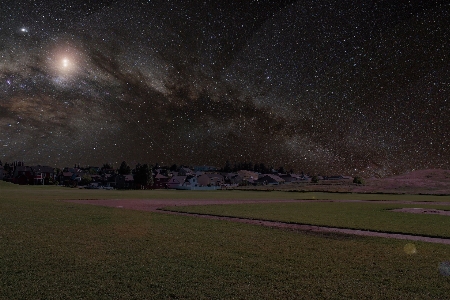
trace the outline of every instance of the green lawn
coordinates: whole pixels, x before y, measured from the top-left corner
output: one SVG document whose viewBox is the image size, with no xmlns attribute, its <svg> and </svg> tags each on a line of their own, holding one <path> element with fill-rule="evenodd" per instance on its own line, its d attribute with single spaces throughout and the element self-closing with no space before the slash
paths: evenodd
<svg viewBox="0 0 450 300">
<path fill-rule="evenodd" d="M 267 199 L 270 193 L 223 192 L 203 194 L 172 191 L 144 192 L 95 191 L 49 187 L 19 187 L 2 184 L 0 186 L 0 299 L 7 299 L 407 299 L 447 299 L 450 288 L 450 277 L 439 273 L 439 264 L 450 259 L 450 246 L 415 242 L 417 254 L 407 254 L 404 249 L 408 242 L 388 239 L 348 236 L 332 234 L 314 234 L 275 229 L 246 224 L 70 203 L 55 200 L 61 199 L 128 198 L 172 198 L 179 197 L 200 198 L 207 197 L 228 198 L 232 196 L 255 199 L 259 197 Z"/>
<path fill-rule="evenodd" d="M 56 186 L 20 186 L 0 181 L 0 199 L 7 195 L 9 199 L 53 199 L 57 200 L 62 199 L 317 199 L 340 200 L 369 200 L 392 201 L 427 201 L 450 202 L 450 196 L 416 195 L 373 194 L 339 193 L 315 192 L 293 192 L 271 191 L 220 190 L 216 191 L 189 191 L 167 190 L 90 190 L 75 188 L 68 188 Z"/>
<path fill-rule="evenodd" d="M 165 209 L 186 212 L 248 218 L 297 223 L 318 225 L 335 227 L 390 232 L 441 237 L 450 237 L 450 216 L 430 214 L 414 214 L 389 211 L 396 208 L 411 207 L 433 208 L 444 210 L 450 210 L 450 206 L 436 205 L 426 205 L 367 203 L 358 203 L 336 202 L 332 203 L 322 202 L 309 202 L 307 203 L 272 203 L 192 206 L 185 206 L 169 207 Z"/>
</svg>

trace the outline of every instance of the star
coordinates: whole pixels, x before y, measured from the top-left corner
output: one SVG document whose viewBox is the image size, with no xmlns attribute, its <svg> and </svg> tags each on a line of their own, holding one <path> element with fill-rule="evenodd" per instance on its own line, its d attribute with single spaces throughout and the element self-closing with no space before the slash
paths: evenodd
<svg viewBox="0 0 450 300">
<path fill-rule="evenodd" d="M 74 161 L 99 165 L 103 159 L 111 161 L 154 161 L 181 164 L 222 165 L 225 161 L 262 163 L 311 172 L 385 175 L 421 168 L 450 168 L 449 87 L 444 78 L 449 78 L 448 35 L 449 4 L 443 0 L 398 2 L 375 1 L 373 5 L 355 1 L 235 1 L 225 4 L 208 1 L 93 1 L 97 4 L 44 0 L 29 7 L 14 1 L 0 12 L 0 28 L 13 28 L 13 35 L 0 30 L 0 139 L 10 145 L 1 155 L 11 162 L 29 152 L 29 162 L 46 164 L 50 156 L 68 164 Z M 40 144 L 39 155 L 34 149 Z"/>
<path fill-rule="evenodd" d="M 62 64 L 63 68 L 68 68 L 70 66 L 70 62 L 69 59 L 65 58 L 62 60 Z"/>
</svg>

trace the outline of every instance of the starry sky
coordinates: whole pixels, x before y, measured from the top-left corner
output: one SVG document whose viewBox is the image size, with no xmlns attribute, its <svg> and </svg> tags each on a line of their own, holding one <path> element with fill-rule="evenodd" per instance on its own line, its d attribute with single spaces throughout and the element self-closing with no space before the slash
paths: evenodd
<svg viewBox="0 0 450 300">
<path fill-rule="evenodd" d="M 192 0 L 108 1 L 6 1 L 1 2 L 0 17 L 0 159 L 3 163 L 21 159 L 27 164 L 42 164 L 61 167 L 75 164 L 98 165 L 108 162 L 118 167 L 120 162 L 223 166 L 225 161 L 258 163 L 313 173 L 331 174 L 336 173 L 383 176 L 424 168 L 450 168 L 450 3 L 446 1 L 375 1 L 325 1 L 319 0 L 289 1 L 196 1 Z"/>
</svg>

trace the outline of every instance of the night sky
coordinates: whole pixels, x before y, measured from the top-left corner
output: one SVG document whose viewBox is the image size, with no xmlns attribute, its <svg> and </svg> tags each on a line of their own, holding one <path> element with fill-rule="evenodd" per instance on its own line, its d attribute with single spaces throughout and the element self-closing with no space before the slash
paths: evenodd
<svg viewBox="0 0 450 300">
<path fill-rule="evenodd" d="M 100 166 L 108 161 L 118 168 L 120 162 L 224 166 L 225 161 L 263 163 L 311 173 L 375 175 L 386 175 L 427 168 L 450 168 L 450 3 L 446 1 L 235 1 L 233 5 L 226 1 L 19 1 L 6 1 L 0 3 L 0 159 L 3 163 L 21 159 L 27 164 L 41 164 L 62 167 L 76 164 Z"/>
</svg>

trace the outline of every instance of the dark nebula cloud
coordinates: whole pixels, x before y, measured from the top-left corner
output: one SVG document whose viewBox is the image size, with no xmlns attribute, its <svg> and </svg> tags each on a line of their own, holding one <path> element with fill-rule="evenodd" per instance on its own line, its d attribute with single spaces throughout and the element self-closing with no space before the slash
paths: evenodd
<svg viewBox="0 0 450 300">
<path fill-rule="evenodd" d="M 449 41 L 450 4 L 444 1 L 236 1 L 232 3 L 212 1 L 58 1 L 3 1 L 0 16 L 0 157 L 1 162 L 16 160 L 60 166 L 76 163 L 98 165 L 107 162 L 143 162 L 168 164 L 223 165 L 226 160 L 259 162 L 307 172 L 344 173 L 382 176 L 422 168 L 450 168 Z"/>
</svg>

